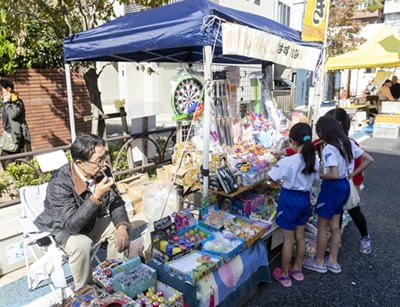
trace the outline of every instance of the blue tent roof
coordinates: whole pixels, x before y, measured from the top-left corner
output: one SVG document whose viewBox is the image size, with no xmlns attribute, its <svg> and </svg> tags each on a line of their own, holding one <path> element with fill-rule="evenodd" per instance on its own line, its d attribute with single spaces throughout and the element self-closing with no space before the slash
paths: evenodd
<svg viewBox="0 0 400 307">
<path fill-rule="evenodd" d="M 92 29 L 72 35 L 63 41 L 64 55 L 65 61 L 83 60 L 98 61 L 124 61 L 147 62 L 192 62 L 201 61 L 203 57 L 202 46 L 207 45 L 214 45 L 215 37 L 218 27 L 218 22 L 214 22 L 213 26 L 201 30 L 204 18 L 210 15 L 222 18 L 229 22 L 246 26 L 272 34 L 303 46 L 321 48 L 322 44 L 302 41 L 300 32 L 264 17 L 224 7 L 206 0 L 188 0 L 137 13 L 129 14 Z M 239 63 L 258 64 L 260 60 L 237 56 L 228 55 L 222 55 L 222 37 L 219 33 L 213 60 L 214 63 Z"/>
</svg>

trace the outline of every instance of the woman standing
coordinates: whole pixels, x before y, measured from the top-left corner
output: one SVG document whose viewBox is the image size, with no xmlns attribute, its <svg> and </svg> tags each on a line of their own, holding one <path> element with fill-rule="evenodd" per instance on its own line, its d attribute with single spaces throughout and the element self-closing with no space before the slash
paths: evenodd
<svg viewBox="0 0 400 307">
<path fill-rule="evenodd" d="M 378 93 L 379 97 L 379 100 L 384 101 L 393 101 L 395 100 L 392 95 L 390 89 L 392 85 L 392 81 L 388 79 L 387 79 L 383 85 L 382 86 Z"/>
<path fill-rule="evenodd" d="M 27 152 L 31 151 L 30 141 L 31 141 L 29 130 L 25 118 L 25 108 L 22 100 L 18 96 L 18 92 L 14 91 L 14 83 L 8 79 L 4 78 L 0 80 L 0 88 L 3 100 L 3 104 L 1 110 L 2 116 L 3 130 L 2 139 L 0 140 L 0 144 L 5 144 L 2 141 L 7 139 L 7 133 L 10 137 L 11 141 L 15 148 L 2 146 L 0 156 L 6 156 L 18 153 Z M 5 171 L 8 165 L 13 161 L 11 160 L 3 160 L 2 164 Z"/>
</svg>

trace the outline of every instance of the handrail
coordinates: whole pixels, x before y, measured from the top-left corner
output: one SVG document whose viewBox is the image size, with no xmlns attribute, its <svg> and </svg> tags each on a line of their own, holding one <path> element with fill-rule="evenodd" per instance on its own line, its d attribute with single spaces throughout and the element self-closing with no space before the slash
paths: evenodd
<svg viewBox="0 0 400 307">
<path fill-rule="evenodd" d="M 175 126 L 170 128 L 165 128 L 127 135 L 108 138 L 105 139 L 106 143 L 122 140 L 127 140 L 119 152 L 116 160 L 115 161 L 115 167 L 111 167 L 111 171 L 114 176 L 122 175 L 166 163 L 171 162 L 171 159 L 165 159 L 165 155 L 168 144 L 176 130 Z M 129 144 L 134 141 L 141 138 L 145 138 L 152 142 L 156 147 L 160 161 L 120 171 L 117 170 L 118 162 L 121 154 L 123 150 L 127 150 L 129 148 Z M 57 147 L 17 154 L 0 157 L 0 161 L 7 160 L 14 160 L 25 163 L 34 169 L 41 179 L 44 184 L 46 182 L 41 171 L 28 161 L 26 159 L 27 156 L 33 156 L 60 150 L 68 150 L 71 145 L 66 145 Z M 162 151 L 156 142 L 148 137 L 149 135 L 163 133 L 165 132 L 170 132 L 164 147 Z M 0 209 L 18 204 L 20 203 L 20 199 L 16 199 L 0 204 Z"/>
</svg>

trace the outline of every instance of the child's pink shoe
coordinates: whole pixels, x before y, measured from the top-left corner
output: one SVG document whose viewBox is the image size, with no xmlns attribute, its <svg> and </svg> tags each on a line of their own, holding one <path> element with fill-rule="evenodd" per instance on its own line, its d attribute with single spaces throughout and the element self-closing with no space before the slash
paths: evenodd
<svg viewBox="0 0 400 307">
<path fill-rule="evenodd" d="M 304 280 L 304 276 L 302 270 L 298 271 L 294 271 L 292 270 L 293 266 L 294 265 L 290 265 L 289 270 L 289 276 L 297 281 L 302 281 Z M 303 274 L 300 276 L 298 276 L 294 274 Z"/>
<path fill-rule="evenodd" d="M 276 268 L 273 272 L 272 276 L 283 286 L 285 287 L 289 287 L 292 286 L 292 282 L 290 278 L 290 276 L 285 277 L 281 277 L 282 270 L 280 268 Z M 288 282 L 284 282 L 287 281 L 288 279 Z"/>
</svg>

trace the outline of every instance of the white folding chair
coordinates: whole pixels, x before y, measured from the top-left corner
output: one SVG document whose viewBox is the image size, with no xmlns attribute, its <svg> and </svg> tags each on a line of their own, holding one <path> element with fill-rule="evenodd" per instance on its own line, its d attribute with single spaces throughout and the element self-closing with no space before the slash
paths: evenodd
<svg viewBox="0 0 400 307">
<path fill-rule="evenodd" d="M 36 261 L 39 260 L 32 246 L 35 246 L 44 252 L 47 253 L 51 246 L 56 246 L 54 239 L 49 232 L 41 232 L 33 223 L 33 222 L 39 214 L 43 212 L 44 208 L 44 202 L 46 195 L 47 183 L 38 186 L 20 187 L 20 193 L 22 209 L 20 220 L 23 230 L 23 237 L 25 249 L 25 256 L 27 273 L 28 287 L 30 291 L 34 290 L 42 280 L 34 280 L 33 285 L 32 283 L 30 273 L 29 257 L 28 250 L 29 250 Z M 97 253 L 101 245 L 101 241 L 93 245 L 93 255 L 91 261 L 95 260 L 100 263 Z M 57 298 L 58 302 L 61 304 L 61 299 L 55 290 L 54 284 L 49 275 L 45 280 L 46 280 Z M 64 256 L 69 257 L 65 253 Z M 47 242 L 43 243 L 45 239 Z"/>
</svg>

